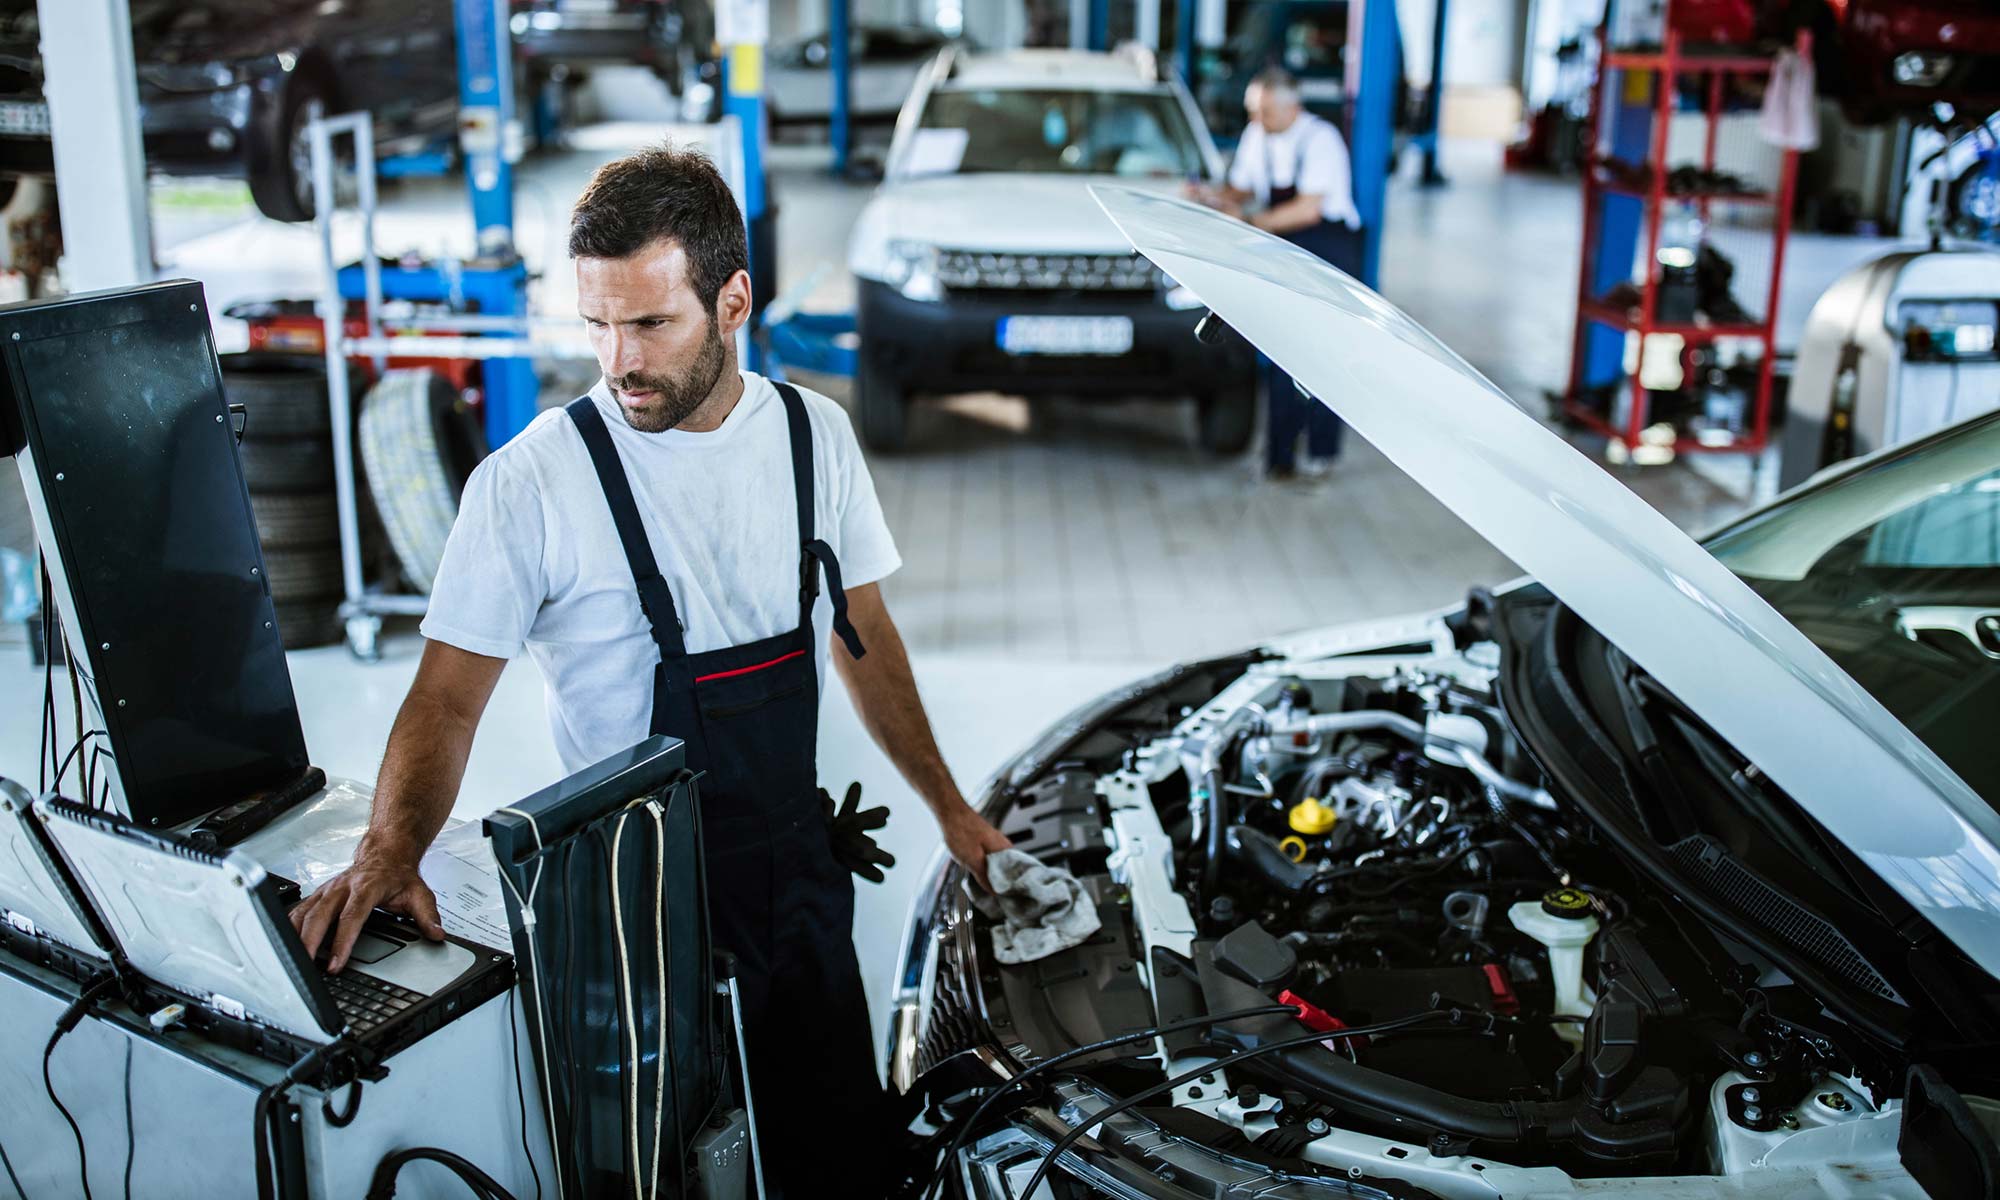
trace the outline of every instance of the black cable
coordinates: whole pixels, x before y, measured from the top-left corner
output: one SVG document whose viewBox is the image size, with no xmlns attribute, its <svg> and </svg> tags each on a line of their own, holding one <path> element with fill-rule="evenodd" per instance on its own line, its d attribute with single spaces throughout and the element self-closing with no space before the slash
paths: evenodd
<svg viewBox="0 0 2000 1200">
<path fill-rule="evenodd" d="M 41 584 L 42 654 L 44 665 L 44 690 L 38 770 L 38 794 L 45 794 L 49 786 L 49 772 L 56 760 L 58 737 L 55 727 L 55 711 L 53 681 L 54 619 L 52 587 L 45 554 L 41 559 Z"/>
<path fill-rule="evenodd" d="M 1343 1040 L 1406 1028 L 1449 1013 L 1448 1009 L 1433 1009 L 1394 1020 L 1332 1031 L 1322 1031 L 1269 1043 L 1241 1051 L 1192 1069 L 1088 1115 L 1052 1146 L 1020 1194 L 1032 1197 L 1054 1162 L 1090 1129 L 1100 1127 L 1110 1119 L 1158 1095 L 1246 1060 L 1283 1050 L 1308 1046 L 1330 1040 Z"/>
<path fill-rule="evenodd" d="M 344 1043 L 338 1041 L 313 1049 L 292 1064 L 281 1078 L 259 1092 L 254 1106 L 253 1125 L 255 1140 L 254 1166 L 259 1200 L 274 1200 L 277 1188 L 273 1176 L 275 1165 L 272 1124 L 272 1108 L 281 1097 L 294 1086 L 322 1069 L 328 1055 Z"/>
<path fill-rule="evenodd" d="M 351 1081 L 348 1103 L 344 1110 L 336 1110 L 332 1107 L 330 1096 L 322 1099 L 322 1115 L 329 1126 L 336 1128 L 346 1128 L 357 1117 L 361 1103 L 363 1080 L 357 1077 Z"/>
<path fill-rule="evenodd" d="M 126 1154 L 123 1175 L 123 1194 L 126 1200 L 131 1200 L 131 1179 L 135 1157 L 136 1133 L 134 1124 L 132 1074 L 133 1050 L 135 1039 L 128 1035 L 125 1039 L 123 1092 L 126 1129 Z"/>
<path fill-rule="evenodd" d="M 70 764 L 77 756 L 86 743 L 91 739 L 105 734 L 104 730 L 91 730 L 81 735 L 63 758 L 56 772 L 52 787 L 59 790 Z M 90 797 L 90 789 L 86 778 L 84 795 L 86 802 Z"/>
<path fill-rule="evenodd" d="M 79 1170 L 84 1200 L 93 1200 L 88 1175 L 86 1146 L 80 1127 L 74 1117 L 58 1096 L 53 1086 L 51 1069 L 52 1055 L 59 1041 L 78 1024 L 93 1004 L 117 983 L 116 976 L 107 975 L 91 983 L 65 1010 L 58 1019 L 43 1053 L 42 1075 L 47 1095 L 71 1129 L 78 1150 Z"/>
<path fill-rule="evenodd" d="M 412 1147 L 393 1152 L 382 1159 L 372 1176 L 366 1200 L 392 1200 L 395 1194 L 395 1180 L 402 1167 L 411 1161 L 420 1159 L 436 1162 L 450 1170 L 481 1200 L 516 1200 L 510 1193 L 489 1175 L 474 1164 L 457 1154 L 432 1147 Z"/>
<path fill-rule="evenodd" d="M 27 1200 L 27 1196 L 4 1148 L 4 1144 L 0 1144 L 0 1168 L 4 1168 L 7 1177 L 20 1200 Z"/>
<path fill-rule="evenodd" d="M 522 1149 L 534 1179 L 536 1200 L 542 1200 L 542 1185 L 528 1139 L 528 1120 L 525 1103 L 525 1091 L 520 1068 L 520 1029 L 516 1021 L 515 996 L 518 989 L 510 989 L 508 993 L 507 1013 L 513 1057 L 513 1069 L 520 1119 L 520 1137 Z"/>
<path fill-rule="evenodd" d="M 1187 1019 L 1132 1032 L 1082 1046 L 1037 1063 L 1000 1084 L 983 1099 L 961 1126 L 945 1153 L 939 1175 L 923 1190 L 926 1198 L 937 1188 L 938 1180 L 950 1171 L 956 1195 L 960 1190 L 960 1180 L 950 1169 L 965 1141 L 1000 1095 L 1038 1075 L 1088 1055 L 1184 1030 L 1266 1015 L 1296 1014 L 1298 1010 L 1290 1006 L 1275 1003 L 1230 1012 Z"/>
</svg>

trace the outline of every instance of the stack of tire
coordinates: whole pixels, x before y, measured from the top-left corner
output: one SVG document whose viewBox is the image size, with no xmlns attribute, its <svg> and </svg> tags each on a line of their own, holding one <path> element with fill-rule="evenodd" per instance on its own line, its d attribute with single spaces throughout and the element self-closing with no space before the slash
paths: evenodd
<svg viewBox="0 0 2000 1200">
<path fill-rule="evenodd" d="M 370 389 L 361 406 L 357 442 L 368 491 L 404 579 L 416 592 L 430 593 L 468 476 L 488 452 L 482 425 L 461 394 L 443 378 L 426 368 L 389 369 Z"/>
<path fill-rule="evenodd" d="M 264 555 L 266 573 L 284 646 L 290 649 L 339 642 L 344 630 L 338 611 L 343 595 L 330 420 L 324 366 L 320 359 L 301 355 L 256 352 L 221 356 L 222 382 L 228 401 L 246 409 L 239 454 Z"/>
</svg>

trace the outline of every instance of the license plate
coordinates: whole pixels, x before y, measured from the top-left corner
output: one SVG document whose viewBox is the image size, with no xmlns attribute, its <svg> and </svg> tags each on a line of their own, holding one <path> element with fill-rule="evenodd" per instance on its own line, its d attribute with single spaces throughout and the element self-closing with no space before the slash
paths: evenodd
<svg viewBox="0 0 2000 1200">
<path fill-rule="evenodd" d="M 47 103 L 21 101 L 0 102 L 0 134 L 47 136 L 51 131 Z"/>
<path fill-rule="evenodd" d="M 1016 355 L 1121 355 L 1132 349 L 1134 339 L 1132 319 L 1123 316 L 1083 317 L 1009 316 L 999 320 L 996 335 L 997 346 L 1006 353 Z"/>
</svg>

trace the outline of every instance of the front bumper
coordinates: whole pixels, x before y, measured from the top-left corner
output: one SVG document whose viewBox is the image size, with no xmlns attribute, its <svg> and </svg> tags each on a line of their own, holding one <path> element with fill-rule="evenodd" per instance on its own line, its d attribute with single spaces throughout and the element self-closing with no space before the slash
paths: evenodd
<svg viewBox="0 0 2000 1200">
<path fill-rule="evenodd" d="M 148 168 L 166 174 L 241 174 L 246 155 L 245 142 L 249 134 L 258 86 L 251 81 L 207 92 L 183 93 L 149 89 L 142 91 L 141 130 Z"/>
<path fill-rule="evenodd" d="M 1213 348 L 1196 342 L 1193 332 L 1203 310 L 1175 311 L 1149 293 L 1021 293 L 948 291 L 940 302 L 913 301 L 880 281 L 860 279 L 857 319 L 861 348 L 871 370 L 884 373 L 912 391 L 998 390 L 1012 393 L 1099 396 L 1189 396 L 1247 388 L 1254 383 L 1254 356 L 1239 339 Z M 1133 347 L 1117 355 L 1008 354 L 997 346 L 996 329 L 1002 317 L 1017 316 L 1125 316 L 1133 322 Z"/>
</svg>

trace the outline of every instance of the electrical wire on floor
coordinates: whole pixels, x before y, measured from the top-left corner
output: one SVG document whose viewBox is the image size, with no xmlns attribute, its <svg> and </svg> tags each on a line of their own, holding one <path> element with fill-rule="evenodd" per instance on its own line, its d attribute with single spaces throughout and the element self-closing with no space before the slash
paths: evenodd
<svg viewBox="0 0 2000 1200">
<path fill-rule="evenodd" d="M 54 1089 L 51 1070 L 52 1056 L 60 1040 L 79 1024 L 92 1006 L 117 984 L 115 975 L 105 975 L 90 984 L 64 1011 L 58 1019 L 43 1053 L 42 1075 L 47 1095 L 67 1123 L 74 1137 L 78 1154 L 81 1191 L 84 1200 L 92 1200 L 88 1171 L 86 1146 L 79 1124 Z"/>
<path fill-rule="evenodd" d="M 125 1044 L 123 1079 L 123 1095 L 126 1132 L 126 1152 L 122 1180 L 124 1200 L 131 1200 L 131 1181 L 135 1157 L 136 1139 L 133 1103 L 133 1056 L 135 1039 L 128 1035 L 124 1038 Z"/>
<path fill-rule="evenodd" d="M 28 1200 L 27 1196 L 12 1165 L 11 1161 L 5 1149 L 4 1143 L 0 1143 L 0 1168 L 4 1168 L 5 1173 L 19 1200 Z"/>
<path fill-rule="evenodd" d="M 1089 1055 L 1178 1032 L 1254 1017 L 1295 1014 L 1298 1010 L 1288 1005 L 1272 1004 L 1187 1019 L 1147 1028 L 1084 1045 L 1041 1061 L 997 1085 L 964 1121 L 943 1155 L 939 1172 L 921 1194 L 927 1198 L 939 1189 L 941 1180 L 949 1174 L 953 1181 L 955 1195 L 962 1194 L 961 1181 L 952 1167 L 965 1142 L 993 1105 L 1002 1095 L 1047 1072 Z"/>
<path fill-rule="evenodd" d="M 1100 1128 L 1112 1118 L 1173 1089 L 1191 1083 L 1205 1075 L 1225 1070 L 1245 1061 L 1283 1050 L 1301 1048 L 1336 1040 L 1351 1043 L 1351 1039 L 1409 1028 L 1440 1016 L 1451 1016 L 1453 1009 L 1437 1008 L 1396 1019 L 1334 1031 L 1321 1031 L 1271 1042 L 1236 1052 L 1173 1077 L 1090 1114 L 1054 1143 L 1019 1194 L 1031 1197 L 1060 1156 L 1094 1128 Z"/>
</svg>

